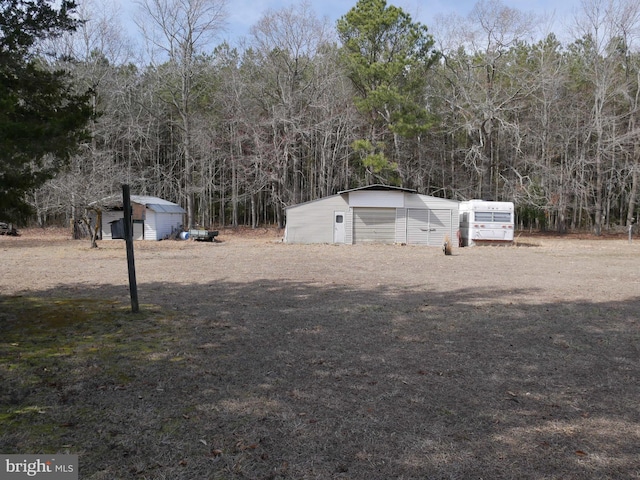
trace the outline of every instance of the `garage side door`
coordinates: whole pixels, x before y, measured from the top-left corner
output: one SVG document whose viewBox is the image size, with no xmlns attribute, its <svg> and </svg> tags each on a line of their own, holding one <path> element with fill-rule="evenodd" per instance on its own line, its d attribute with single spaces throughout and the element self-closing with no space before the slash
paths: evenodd
<svg viewBox="0 0 640 480">
<path fill-rule="evenodd" d="M 452 214 L 451 210 L 445 209 L 411 209 L 408 211 L 407 228 L 407 243 L 417 245 L 443 246 L 444 238 L 448 234 L 452 240 Z"/>
<path fill-rule="evenodd" d="M 429 221 L 431 229 L 429 233 L 429 245 L 434 246 L 442 246 L 444 242 L 444 238 L 447 234 L 453 242 L 455 239 L 452 230 L 452 211 L 447 209 L 432 209 L 430 213 Z"/>
<path fill-rule="evenodd" d="M 395 243 L 395 222 L 396 208 L 354 208 L 353 213 L 353 243 L 364 243 L 368 242 L 375 243 Z"/>
<path fill-rule="evenodd" d="M 409 209 L 407 213 L 407 243 L 414 245 L 429 245 L 429 232 L 431 228 L 429 221 L 429 215 L 430 211 L 427 209 Z"/>
</svg>

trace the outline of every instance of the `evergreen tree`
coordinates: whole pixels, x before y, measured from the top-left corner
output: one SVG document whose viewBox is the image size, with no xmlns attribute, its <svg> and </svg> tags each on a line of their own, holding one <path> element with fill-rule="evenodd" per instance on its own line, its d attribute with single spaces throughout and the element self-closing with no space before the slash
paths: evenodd
<svg viewBox="0 0 640 480">
<path fill-rule="evenodd" d="M 387 161 L 388 155 L 396 162 L 400 161 L 399 137 L 410 138 L 425 132 L 432 126 L 433 120 L 425 108 L 426 72 L 438 58 L 438 53 L 433 49 L 434 41 L 426 26 L 412 21 L 411 17 L 400 8 L 387 4 L 385 0 L 359 0 L 355 7 L 338 20 L 337 27 L 339 37 L 343 45 L 345 67 L 356 91 L 355 102 L 358 109 L 367 119 L 370 130 L 364 143 L 358 143 L 360 152 L 372 151 L 361 160 L 367 171 L 377 178 L 385 170 L 398 168 L 396 163 Z M 391 142 L 387 141 L 390 134 Z"/>
<path fill-rule="evenodd" d="M 76 4 L 71 0 L 63 0 L 58 10 L 46 0 L 0 0 L 0 219 L 12 221 L 24 220 L 31 210 L 25 201 L 25 193 L 42 184 L 58 170 L 83 135 L 83 128 L 91 114 L 86 95 L 74 92 L 65 71 L 49 69 L 45 56 L 38 53 L 37 47 L 45 40 L 75 29 L 78 21 L 71 16 Z"/>
</svg>

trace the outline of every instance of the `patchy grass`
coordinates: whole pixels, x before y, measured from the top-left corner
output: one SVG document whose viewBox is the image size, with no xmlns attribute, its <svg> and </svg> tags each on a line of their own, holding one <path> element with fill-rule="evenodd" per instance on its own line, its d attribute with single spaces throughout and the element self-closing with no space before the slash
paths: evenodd
<svg viewBox="0 0 640 480">
<path fill-rule="evenodd" d="M 160 349 L 159 344 L 168 337 L 159 323 L 167 318 L 147 306 L 144 313 L 133 315 L 119 302 L 93 299 L 47 298 L 17 296 L 0 298 L 0 371 L 3 386 L 0 396 L 0 449 L 6 453 L 40 452 L 49 453 L 77 449 L 74 432 L 86 430 L 79 438 L 94 435 L 103 413 L 83 404 L 86 394 L 127 389 L 149 357 Z"/>
</svg>

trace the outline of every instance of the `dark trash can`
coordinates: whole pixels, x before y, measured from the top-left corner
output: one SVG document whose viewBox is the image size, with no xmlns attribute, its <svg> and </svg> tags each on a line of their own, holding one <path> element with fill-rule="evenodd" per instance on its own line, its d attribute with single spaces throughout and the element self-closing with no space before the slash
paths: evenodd
<svg viewBox="0 0 640 480">
<path fill-rule="evenodd" d="M 124 224 L 124 219 L 121 219 L 110 222 L 111 234 L 112 239 L 125 239 Z"/>
</svg>

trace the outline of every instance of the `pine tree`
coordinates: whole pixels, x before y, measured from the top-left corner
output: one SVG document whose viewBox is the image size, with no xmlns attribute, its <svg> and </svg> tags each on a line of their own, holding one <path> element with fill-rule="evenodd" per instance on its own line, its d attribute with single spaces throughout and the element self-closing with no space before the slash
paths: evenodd
<svg viewBox="0 0 640 480">
<path fill-rule="evenodd" d="M 361 160 L 367 172 L 379 178 L 381 172 L 395 169 L 400 158 L 399 147 L 399 137 L 410 138 L 425 132 L 432 128 L 433 120 L 425 108 L 426 72 L 440 57 L 433 47 L 435 43 L 426 26 L 413 21 L 410 16 L 398 7 L 387 5 L 386 0 L 359 0 L 356 5 L 337 22 L 338 35 L 343 45 L 344 65 L 355 89 L 355 104 L 369 125 L 370 131 L 358 146 L 367 145 L 366 149 L 353 149 L 360 154 L 368 149 L 372 152 Z"/>
<path fill-rule="evenodd" d="M 76 6 L 75 1 L 63 0 L 58 10 L 46 0 L 0 0 L 0 219 L 8 221 L 24 221 L 31 211 L 25 200 L 25 193 L 41 185 L 57 171 L 84 135 L 84 127 L 91 114 L 86 95 L 75 92 L 65 71 L 48 68 L 46 57 L 37 51 L 37 47 L 45 40 L 74 30 L 78 22 L 71 14 Z"/>
</svg>

